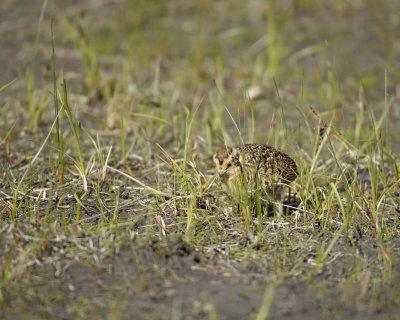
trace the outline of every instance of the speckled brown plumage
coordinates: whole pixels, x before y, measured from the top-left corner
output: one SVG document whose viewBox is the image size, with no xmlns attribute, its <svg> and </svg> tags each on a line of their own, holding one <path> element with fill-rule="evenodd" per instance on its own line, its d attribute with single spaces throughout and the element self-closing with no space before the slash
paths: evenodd
<svg viewBox="0 0 400 320">
<path fill-rule="evenodd" d="M 289 183 L 295 179 L 297 175 L 297 166 L 293 159 L 286 154 L 273 147 L 267 145 L 251 144 L 247 144 L 243 147 L 239 147 L 239 153 L 243 154 L 244 158 L 242 161 L 247 170 L 256 170 L 259 175 L 265 175 L 266 177 L 270 177 L 274 180 L 279 180 L 283 182 Z"/>
<path fill-rule="evenodd" d="M 258 189 L 270 195 L 274 198 L 282 199 L 282 191 L 284 186 L 288 186 L 292 181 L 296 179 L 298 173 L 296 164 L 294 160 L 286 154 L 271 146 L 258 144 L 246 144 L 245 146 L 233 147 L 224 146 L 216 152 L 213 158 L 216 166 L 217 171 L 226 190 L 231 193 L 235 193 L 244 181 L 247 186 L 247 191 L 252 192 Z"/>
</svg>

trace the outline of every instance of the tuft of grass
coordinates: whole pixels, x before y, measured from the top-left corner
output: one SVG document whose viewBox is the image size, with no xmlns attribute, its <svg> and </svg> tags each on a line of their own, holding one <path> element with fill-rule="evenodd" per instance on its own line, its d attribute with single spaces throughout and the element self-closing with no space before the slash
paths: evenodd
<svg viewBox="0 0 400 320">
<path fill-rule="evenodd" d="M 36 83 L 35 77 L 33 73 L 32 69 L 27 69 L 25 78 L 26 80 L 27 91 L 28 101 L 28 126 L 30 130 L 34 131 L 38 129 L 43 113 L 48 105 L 50 101 L 50 96 L 46 93 L 38 89 Z M 39 92 L 39 98 L 37 96 Z"/>
<path fill-rule="evenodd" d="M 260 308 L 255 318 L 257 320 L 264 320 L 268 319 L 269 316 L 271 311 L 271 307 L 273 302 L 276 284 L 272 283 L 266 287 L 262 300 Z"/>
<path fill-rule="evenodd" d="M 78 171 L 79 175 L 81 178 L 83 183 L 83 187 L 84 191 L 87 191 L 86 171 L 83 159 L 83 155 L 81 146 L 79 130 L 80 124 L 72 114 L 71 110 L 69 105 L 68 98 L 67 84 L 65 78 L 63 81 L 63 94 L 61 102 L 62 108 L 66 115 L 71 129 L 74 140 L 74 144 L 78 158 L 78 161 L 73 161 L 75 162 L 75 166 Z"/>
<path fill-rule="evenodd" d="M 60 110 L 59 105 L 59 100 L 57 84 L 56 62 L 55 49 L 54 38 L 53 25 L 52 21 L 51 28 L 52 50 L 52 69 L 53 91 L 53 99 L 55 119 L 56 126 L 55 133 L 55 139 L 57 144 L 55 148 L 58 152 L 58 159 L 57 166 L 59 183 L 64 185 L 64 143 L 62 127 L 60 125 L 61 121 L 59 115 Z M 52 155 L 49 160 L 52 161 Z"/>
<path fill-rule="evenodd" d="M 65 28 L 65 32 L 69 35 L 70 39 L 78 46 L 81 55 L 84 72 L 84 81 L 86 85 L 88 98 L 92 98 L 100 92 L 102 83 L 101 80 L 101 74 L 98 62 L 98 54 L 96 46 L 93 42 L 94 36 L 91 34 L 90 29 L 87 25 L 79 23 L 75 24 L 69 19 L 62 15 L 60 18 L 61 25 Z"/>
</svg>

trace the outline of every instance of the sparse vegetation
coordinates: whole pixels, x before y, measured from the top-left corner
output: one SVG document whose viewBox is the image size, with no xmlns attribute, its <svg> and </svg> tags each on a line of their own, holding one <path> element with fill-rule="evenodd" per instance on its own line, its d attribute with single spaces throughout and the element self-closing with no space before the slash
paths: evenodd
<svg viewBox="0 0 400 320">
<path fill-rule="evenodd" d="M 273 319 L 310 318 L 341 319 L 358 317 L 368 319 L 396 319 L 400 307 L 399 154 L 400 149 L 399 130 L 400 77 L 396 63 L 400 49 L 395 40 L 400 31 L 400 5 L 395 0 L 338 2 L 306 1 L 144 1 L 118 0 L 21 2 L 21 7 L 10 0 L 0 3 L 1 64 L 5 66 L 0 81 L 0 214 L 0 319 L 103 319 Z M 284 203 L 289 211 L 282 219 L 268 213 L 259 200 L 243 198 L 239 206 L 223 192 L 214 171 L 212 155 L 222 144 L 235 145 L 254 142 L 275 145 L 295 159 L 300 174 L 293 185 L 297 199 Z M 10 16 L 12 12 L 21 13 L 18 22 Z"/>
</svg>

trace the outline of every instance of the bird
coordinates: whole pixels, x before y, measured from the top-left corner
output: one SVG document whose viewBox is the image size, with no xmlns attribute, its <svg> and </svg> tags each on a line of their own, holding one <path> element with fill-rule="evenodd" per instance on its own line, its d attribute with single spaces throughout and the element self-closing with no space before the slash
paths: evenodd
<svg viewBox="0 0 400 320">
<path fill-rule="evenodd" d="M 254 196 L 257 191 L 262 195 L 266 195 L 271 200 L 279 203 L 279 210 L 278 214 L 281 216 L 283 212 L 284 188 L 289 186 L 295 180 L 298 175 L 298 171 L 296 163 L 291 157 L 274 147 L 263 144 L 257 144 L 253 143 L 235 147 L 223 146 L 213 155 L 213 160 L 215 164 L 216 170 L 225 191 L 230 195 L 236 197 L 240 197 L 244 194 Z"/>
</svg>

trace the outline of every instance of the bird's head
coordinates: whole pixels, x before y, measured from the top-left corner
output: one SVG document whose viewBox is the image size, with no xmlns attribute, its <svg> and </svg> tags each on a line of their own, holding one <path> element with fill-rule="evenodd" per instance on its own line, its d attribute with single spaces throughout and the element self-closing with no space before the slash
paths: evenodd
<svg viewBox="0 0 400 320">
<path fill-rule="evenodd" d="M 239 152 L 237 148 L 233 148 L 226 146 L 224 146 L 215 153 L 213 157 L 213 160 L 215 164 L 217 173 L 218 173 L 219 177 L 223 177 L 224 175 L 228 175 L 228 176 L 232 174 L 237 166 L 238 156 L 239 156 Z"/>
</svg>

